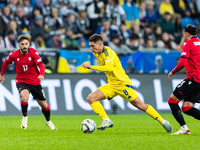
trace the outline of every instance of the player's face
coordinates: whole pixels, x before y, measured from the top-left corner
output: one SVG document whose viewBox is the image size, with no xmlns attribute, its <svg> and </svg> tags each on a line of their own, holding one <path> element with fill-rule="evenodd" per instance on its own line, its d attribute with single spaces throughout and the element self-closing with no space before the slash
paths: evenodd
<svg viewBox="0 0 200 150">
<path fill-rule="evenodd" d="M 25 39 L 26 40 L 24 40 L 19 43 L 20 51 L 23 55 L 24 54 L 28 53 L 28 49 L 30 45 L 29 41 Z"/>
<path fill-rule="evenodd" d="M 90 48 L 94 53 L 99 53 L 100 54 L 101 53 L 103 49 L 102 48 L 102 43 L 97 41 L 96 43 L 92 42 L 89 42 Z"/>
</svg>

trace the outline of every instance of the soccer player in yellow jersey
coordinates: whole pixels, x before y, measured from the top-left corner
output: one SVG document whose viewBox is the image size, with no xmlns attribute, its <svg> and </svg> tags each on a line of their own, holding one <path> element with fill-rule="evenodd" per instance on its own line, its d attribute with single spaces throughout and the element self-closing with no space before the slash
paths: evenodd
<svg viewBox="0 0 200 150">
<path fill-rule="evenodd" d="M 150 116 L 156 120 L 164 127 L 167 132 L 172 132 L 172 129 L 168 121 L 163 119 L 158 113 L 151 105 L 145 104 L 141 101 L 133 87 L 129 78 L 122 67 L 119 59 L 115 52 L 110 48 L 103 45 L 103 40 L 101 36 L 97 34 L 93 34 L 89 39 L 89 44 L 94 56 L 96 57 L 100 65 L 101 66 L 92 66 L 88 64 L 81 65 L 85 68 L 103 72 L 105 73 L 108 79 L 108 84 L 104 85 L 100 87 L 94 92 L 90 94 L 87 98 L 88 103 L 90 104 L 95 113 L 99 115 L 103 120 L 103 123 L 96 128 L 99 130 L 105 130 L 106 128 L 113 127 L 113 123 L 109 118 L 106 113 L 103 107 L 100 103 L 99 101 L 104 99 L 108 99 L 108 100 L 118 95 L 119 95 L 126 100 L 128 100 L 132 105 L 145 112 Z"/>
</svg>

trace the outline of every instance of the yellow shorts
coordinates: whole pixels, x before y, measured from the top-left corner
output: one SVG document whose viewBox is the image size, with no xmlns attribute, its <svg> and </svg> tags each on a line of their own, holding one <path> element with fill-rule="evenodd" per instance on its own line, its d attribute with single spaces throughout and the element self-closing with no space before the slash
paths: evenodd
<svg viewBox="0 0 200 150">
<path fill-rule="evenodd" d="M 109 100 L 113 98 L 118 95 L 125 99 L 126 100 L 130 101 L 129 102 L 133 101 L 137 96 L 138 98 L 138 95 L 136 91 L 134 89 L 132 85 L 128 85 L 117 87 L 113 87 L 115 88 L 111 87 L 111 85 L 109 84 L 105 84 L 107 85 L 104 85 L 98 88 L 101 92 L 102 91 L 105 96 L 105 98 Z"/>
</svg>

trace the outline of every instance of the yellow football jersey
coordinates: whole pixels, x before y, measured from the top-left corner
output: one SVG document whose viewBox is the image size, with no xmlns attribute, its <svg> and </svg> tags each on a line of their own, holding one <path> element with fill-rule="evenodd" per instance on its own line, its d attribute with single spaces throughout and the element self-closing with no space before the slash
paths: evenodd
<svg viewBox="0 0 200 150">
<path fill-rule="evenodd" d="M 92 66 L 92 69 L 98 71 L 104 72 L 106 75 L 108 79 L 108 83 L 112 86 L 128 85 L 132 85 L 130 79 L 126 74 L 116 53 L 110 48 L 106 46 L 104 46 L 103 52 L 101 54 L 97 54 L 93 53 L 93 54 L 97 59 L 100 66 Z"/>
</svg>

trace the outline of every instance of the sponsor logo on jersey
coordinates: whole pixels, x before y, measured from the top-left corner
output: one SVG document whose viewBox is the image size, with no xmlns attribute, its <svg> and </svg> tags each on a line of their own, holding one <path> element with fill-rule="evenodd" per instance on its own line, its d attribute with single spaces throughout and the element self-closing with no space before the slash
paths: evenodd
<svg viewBox="0 0 200 150">
<path fill-rule="evenodd" d="M 36 55 L 38 55 L 38 52 L 35 52 Z"/>
<path fill-rule="evenodd" d="M 31 57 L 29 57 L 28 60 L 31 61 Z"/>
<path fill-rule="evenodd" d="M 40 62 L 41 60 L 42 59 L 38 59 L 37 62 Z"/>
<path fill-rule="evenodd" d="M 17 61 L 19 61 L 19 58 L 17 58 Z"/>
<path fill-rule="evenodd" d="M 186 52 L 182 52 L 181 55 L 186 55 Z"/>
<path fill-rule="evenodd" d="M 195 46 L 200 45 L 200 42 L 193 42 Z"/>
</svg>

